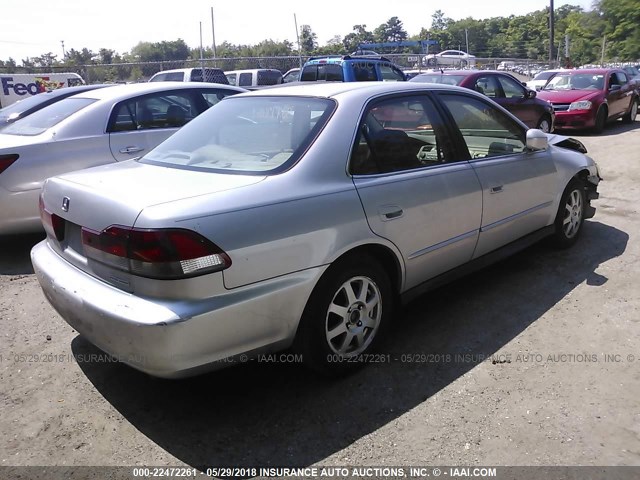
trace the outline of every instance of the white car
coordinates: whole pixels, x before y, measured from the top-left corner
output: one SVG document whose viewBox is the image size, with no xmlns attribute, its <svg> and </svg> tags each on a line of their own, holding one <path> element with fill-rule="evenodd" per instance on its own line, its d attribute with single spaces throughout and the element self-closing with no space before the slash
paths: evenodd
<svg viewBox="0 0 640 480">
<path fill-rule="evenodd" d="M 61 100 L 7 126 L 0 133 L 0 235 L 25 233 L 43 230 L 38 209 L 38 199 L 42 185 L 48 177 L 100 165 L 119 162 L 142 156 L 176 132 L 179 128 L 223 98 L 247 90 L 233 86 L 199 82 L 156 82 L 139 84 L 122 85 L 88 91 Z"/>
<path fill-rule="evenodd" d="M 534 78 L 526 83 L 527 87 L 533 90 L 539 91 L 558 73 L 567 70 L 565 69 L 558 69 L 554 70 L 547 70 L 537 73 Z"/>
<path fill-rule="evenodd" d="M 474 67 L 476 62 L 476 57 L 463 51 L 457 50 L 446 50 L 436 54 L 429 54 L 424 57 L 423 62 L 426 66 L 432 67 L 437 66 L 454 66 L 463 68 L 466 67 Z"/>
</svg>

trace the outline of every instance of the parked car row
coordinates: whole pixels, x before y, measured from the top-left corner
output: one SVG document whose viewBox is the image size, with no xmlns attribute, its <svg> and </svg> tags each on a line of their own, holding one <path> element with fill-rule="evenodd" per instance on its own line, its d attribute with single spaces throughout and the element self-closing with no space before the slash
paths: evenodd
<svg viewBox="0 0 640 480">
<path fill-rule="evenodd" d="M 422 82 L 457 85 L 477 91 L 487 96 L 512 113 L 531 128 L 536 128 L 546 132 L 553 132 L 555 115 L 552 106 L 547 102 L 536 97 L 536 91 L 527 88 L 516 78 L 505 72 L 478 70 L 444 70 L 440 72 L 421 73 L 413 77 L 409 82 Z"/>
</svg>

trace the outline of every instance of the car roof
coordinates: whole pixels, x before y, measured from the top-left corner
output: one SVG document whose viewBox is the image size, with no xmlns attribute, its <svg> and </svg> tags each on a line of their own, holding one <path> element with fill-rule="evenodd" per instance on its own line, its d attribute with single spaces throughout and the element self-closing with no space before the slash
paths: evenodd
<svg viewBox="0 0 640 480">
<path fill-rule="evenodd" d="M 439 84 L 435 84 L 403 82 L 386 82 L 372 81 L 370 82 L 303 82 L 284 84 L 270 88 L 266 88 L 242 94 L 240 97 L 273 95 L 276 96 L 298 96 L 321 97 L 331 98 L 348 92 L 359 91 L 373 95 L 388 93 L 398 93 L 429 89 L 442 90 L 462 91 L 468 93 L 470 90 L 459 87 Z"/>
<path fill-rule="evenodd" d="M 75 97 L 90 98 L 98 100 L 117 100 L 123 98 L 127 98 L 133 95 L 138 95 L 148 93 L 154 93 L 159 91 L 214 87 L 237 91 L 238 92 L 245 92 L 245 89 L 224 84 L 201 82 L 150 82 L 131 84 L 117 85 L 107 88 L 98 89 L 76 95 Z"/>
<path fill-rule="evenodd" d="M 264 72 L 276 72 L 281 73 L 280 70 L 276 69 L 268 68 L 258 68 L 254 69 L 248 69 L 232 70 L 228 70 L 224 71 L 225 74 L 234 73 L 243 73 Z"/>
<path fill-rule="evenodd" d="M 585 73 L 588 74 L 603 74 L 614 71 L 620 69 L 612 68 L 590 68 L 588 69 L 576 69 L 559 72 L 558 73 L 581 74 Z"/>
<path fill-rule="evenodd" d="M 393 63 L 391 60 L 383 56 L 377 55 L 328 55 L 324 56 L 318 56 L 309 58 L 305 64 L 306 65 L 313 65 L 323 63 L 331 63 L 340 64 L 344 62 L 361 60 L 365 60 L 368 62 L 378 62 Z"/>
</svg>

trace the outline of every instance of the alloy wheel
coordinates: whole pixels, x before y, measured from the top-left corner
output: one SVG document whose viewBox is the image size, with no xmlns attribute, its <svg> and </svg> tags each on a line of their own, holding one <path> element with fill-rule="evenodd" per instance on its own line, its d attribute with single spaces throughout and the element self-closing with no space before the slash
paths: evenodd
<svg viewBox="0 0 640 480">
<path fill-rule="evenodd" d="M 379 328 L 382 316 L 382 296 L 379 288 L 374 281 L 367 277 L 361 276 L 355 276 L 344 282 L 335 293 L 327 311 L 325 325 L 325 332 L 327 343 L 333 352 L 345 357 L 352 357 L 365 351 L 373 340 Z"/>
</svg>

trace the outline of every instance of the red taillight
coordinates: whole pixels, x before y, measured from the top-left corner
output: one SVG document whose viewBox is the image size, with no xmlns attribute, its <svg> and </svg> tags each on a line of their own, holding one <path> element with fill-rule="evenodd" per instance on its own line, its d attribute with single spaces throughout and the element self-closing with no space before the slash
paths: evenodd
<svg viewBox="0 0 640 480">
<path fill-rule="evenodd" d="M 42 194 L 40 194 L 39 201 L 40 217 L 46 232 L 60 241 L 64 240 L 65 224 L 65 220 L 61 217 L 46 210 Z"/>
<path fill-rule="evenodd" d="M 7 155 L 0 155 L 0 174 L 2 173 L 12 164 L 19 158 L 19 154 L 9 154 Z"/>
<path fill-rule="evenodd" d="M 139 229 L 115 225 L 109 227 L 101 232 L 96 232 L 86 228 L 82 228 L 82 240 L 86 256 L 94 260 L 136 275 L 152 278 L 169 279 L 181 278 L 219 271 L 228 268 L 231 264 L 231 260 L 223 250 L 198 233 L 183 229 Z"/>
</svg>

